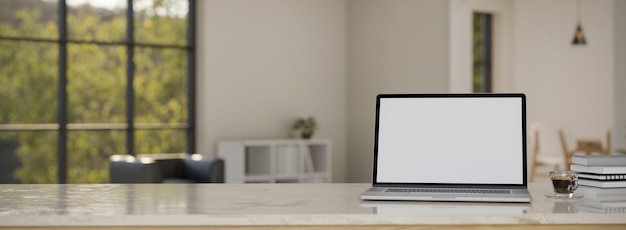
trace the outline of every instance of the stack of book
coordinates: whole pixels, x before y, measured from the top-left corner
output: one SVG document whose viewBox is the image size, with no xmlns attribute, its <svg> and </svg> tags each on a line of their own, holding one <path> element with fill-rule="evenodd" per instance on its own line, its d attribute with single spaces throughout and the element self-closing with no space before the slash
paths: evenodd
<svg viewBox="0 0 626 230">
<path fill-rule="evenodd" d="M 583 200 L 575 204 L 576 210 L 580 212 L 605 213 L 626 213 L 626 155 L 573 155 L 571 169 L 578 172 L 579 182 L 579 186 L 575 193 L 584 195 Z"/>
<path fill-rule="evenodd" d="M 578 172 L 579 182 L 579 187 L 577 191 L 581 194 L 597 197 L 598 196 L 608 196 L 621 195 L 626 198 L 626 155 L 574 155 L 572 158 L 571 170 Z"/>
</svg>

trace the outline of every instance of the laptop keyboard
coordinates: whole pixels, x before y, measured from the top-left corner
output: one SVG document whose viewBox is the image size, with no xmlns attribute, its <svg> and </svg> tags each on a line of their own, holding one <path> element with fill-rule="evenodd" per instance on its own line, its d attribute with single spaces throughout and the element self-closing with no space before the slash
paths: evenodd
<svg viewBox="0 0 626 230">
<path fill-rule="evenodd" d="M 473 189 L 429 189 L 419 188 L 421 189 L 413 188 L 390 188 L 385 190 L 385 192 L 410 192 L 433 193 L 471 193 L 480 194 L 484 193 L 491 194 L 509 194 L 512 192 L 509 190 L 501 190 L 499 189 L 495 190 Z"/>
</svg>

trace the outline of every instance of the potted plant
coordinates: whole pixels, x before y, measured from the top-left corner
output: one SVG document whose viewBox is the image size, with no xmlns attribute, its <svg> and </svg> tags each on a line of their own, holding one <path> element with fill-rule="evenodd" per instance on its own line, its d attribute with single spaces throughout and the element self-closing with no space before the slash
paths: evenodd
<svg viewBox="0 0 626 230">
<path fill-rule="evenodd" d="M 314 117 L 310 116 L 306 118 L 297 118 L 293 125 L 293 129 L 300 132 L 302 138 L 305 139 L 310 139 L 312 136 L 314 132 L 317 127 L 317 125 Z"/>
</svg>

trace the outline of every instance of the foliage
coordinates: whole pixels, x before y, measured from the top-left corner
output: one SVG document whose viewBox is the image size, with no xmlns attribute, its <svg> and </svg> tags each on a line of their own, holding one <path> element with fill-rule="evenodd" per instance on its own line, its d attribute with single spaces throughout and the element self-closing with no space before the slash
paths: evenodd
<svg viewBox="0 0 626 230">
<path fill-rule="evenodd" d="M 486 24 L 488 15 L 479 13 L 474 13 L 473 16 L 473 72 L 472 83 L 473 87 L 472 92 L 477 93 L 482 93 L 490 91 L 487 84 L 490 76 L 487 75 L 486 68 L 489 68 L 487 49 L 488 44 L 484 43 L 488 36 L 486 32 L 488 28 Z"/>
<path fill-rule="evenodd" d="M 312 116 L 310 116 L 306 118 L 297 118 L 293 125 L 293 129 L 297 130 L 301 132 L 304 138 L 308 138 L 313 134 L 317 127 L 316 119 Z"/>
<path fill-rule="evenodd" d="M 0 39 L 0 124 L 44 124 L 57 122 L 58 73 L 58 44 L 54 42 L 38 42 Z M 69 123 L 126 123 L 126 74 L 127 49 L 125 45 L 103 45 L 83 43 L 68 43 L 67 48 L 67 89 L 68 96 L 67 111 Z M 135 73 L 133 82 L 135 123 L 184 123 L 188 120 L 187 107 L 187 50 L 174 48 L 151 48 L 136 46 L 134 52 Z M 111 154 L 125 154 L 126 130 L 69 130 L 68 135 L 68 183 L 108 183 L 108 159 Z M 0 132 L 0 142 L 17 143 L 16 154 L 22 165 L 14 172 L 14 177 L 23 183 L 56 183 L 58 166 L 57 157 L 57 143 L 58 133 L 54 131 L 26 131 L 8 132 Z M 86 41 L 121 41 L 125 38 L 126 20 L 124 12 L 111 11 L 103 14 L 104 9 L 96 9 L 86 4 L 68 11 L 68 36 L 72 39 Z M 51 15 L 42 7 L 15 10 L 12 19 L 0 21 L 0 35 L 7 37 L 59 38 L 56 21 L 42 19 L 42 15 Z M 142 13 L 153 9 L 148 8 L 137 12 L 141 17 L 141 23 L 135 23 L 135 28 L 144 40 L 152 44 L 185 45 L 186 18 Z M 164 129 L 160 130 L 138 130 L 134 135 L 136 144 L 133 150 L 137 153 L 185 152 L 185 130 Z M 163 1 L 155 1 L 161 5 L 154 7 L 164 7 Z"/>
</svg>

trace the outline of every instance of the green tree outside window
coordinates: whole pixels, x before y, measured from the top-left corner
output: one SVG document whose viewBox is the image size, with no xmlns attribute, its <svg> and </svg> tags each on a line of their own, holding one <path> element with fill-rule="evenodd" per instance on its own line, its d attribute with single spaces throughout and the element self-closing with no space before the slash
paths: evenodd
<svg viewBox="0 0 626 230">
<path fill-rule="evenodd" d="M 68 183 L 107 183 L 109 156 L 116 154 L 125 154 L 126 136 L 124 127 L 107 129 L 92 128 L 99 125 L 126 124 L 126 98 L 127 45 L 123 44 L 126 28 L 125 10 L 98 8 L 87 4 L 68 7 L 67 77 L 67 119 L 73 128 L 68 131 L 67 151 Z M 134 135 L 135 141 L 134 154 L 157 153 L 178 153 L 186 151 L 186 128 L 169 128 L 168 124 L 187 124 L 189 117 L 188 111 L 187 53 L 190 49 L 186 46 L 187 14 L 180 8 L 187 6 L 185 1 L 165 0 L 137 1 L 140 7 L 135 7 L 135 42 L 140 43 L 134 46 L 134 121 L 138 126 Z M 57 1 L 14 1 L 0 0 L 0 121 L 0 125 L 21 124 L 34 124 L 48 128 L 53 127 L 57 121 L 58 67 L 58 43 L 53 40 L 59 38 L 55 12 Z M 18 167 L 11 172 L 0 171 L 0 180 L 18 183 L 57 183 L 57 132 L 54 128 L 42 130 L 30 128 L 0 131 L 0 161 L 15 161 Z M 19 38 L 43 38 L 39 41 Z M 19 4 L 33 4 L 27 8 Z M 155 125 L 161 127 L 144 129 Z"/>
</svg>

